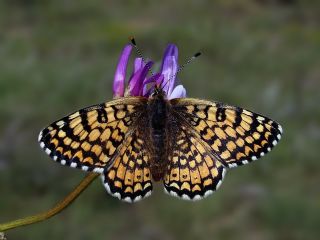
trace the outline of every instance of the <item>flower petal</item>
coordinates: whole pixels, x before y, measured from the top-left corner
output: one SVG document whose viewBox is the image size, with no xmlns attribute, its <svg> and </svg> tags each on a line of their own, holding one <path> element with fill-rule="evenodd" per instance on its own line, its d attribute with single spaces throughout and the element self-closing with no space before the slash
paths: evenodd
<svg viewBox="0 0 320 240">
<path fill-rule="evenodd" d="M 136 58 L 134 61 L 134 70 L 133 72 L 135 73 L 139 70 L 145 66 L 144 62 L 142 58 Z"/>
<path fill-rule="evenodd" d="M 164 53 L 162 62 L 161 67 L 161 71 L 162 73 L 165 58 L 168 56 L 174 56 L 177 61 L 178 59 L 178 49 L 176 45 L 174 44 L 168 44 Z"/>
<path fill-rule="evenodd" d="M 155 85 L 160 85 L 162 83 L 163 79 L 163 75 L 161 73 L 157 73 L 155 74 L 149 78 L 145 79 L 143 83 L 143 96 L 147 97 L 150 96 L 150 95 L 154 89 Z M 149 89 L 147 85 L 150 84 L 149 87 Z M 149 83 L 153 83 L 152 85 Z"/>
<path fill-rule="evenodd" d="M 132 96 L 141 96 L 143 93 L 143 83 L 150 69 L 153 64 L 153 62 L 149 61 L 144 67 L 140 69 L 135 73 L 134 73 L 129 82 L 129 87 L 128 85 L 129 90 L 129 94 Z"/>
<path fill-rule="evenodd" d="M 160 72 L 164 75 L 164 84 L 166 85 L 164 90 L 167 94 L 171 93 L 175 84 L 175 80 L 177 80 L 173 77 L 176 75 L 178 68 L 178 49 L 176 45 L 174 44 L 168 44 L 164 53 Z M 170 80 L 170 83 L 166 82 Z"/>
<path fill-rule="evenodd" d="M 164 60 L 163 69 L 162 67 L 162 72 L 161 72 L 164 77 L 164 82 L 163 80 L 162 86 L 164 87 L 164 91 L 168 94 L 166 95 L 170 95 L 175 85 L 175 81 L 176 75 L 178 68 L 177 60 L 176 60 L 175 56 L 167 56 Z"/>
<path fill-rule="evenodd" d="M 127 66 L 132 47 L 129 43 L 128 45 L 125 46 L 120 56 L 120 57 L 116 70 L 114 77 L 113 86 L 113 93 L 114 97 L 124 97 L 125 81 Z"/>
<path fill-rule="evenodd" d="M 178 87 L 177 85 L 169 96 L 168 94 L 168 99 L 179 98 L 185 98 L 186 96 L 186 89 L 182 86 L 184 85 L 178 85 Z"/>
<path fill-rule="evenodd" d="M 150 77 L 145 79 L 144 82 L 144 84 L 147 84 L 153 82 L 158 82 L 159 78 L 163 78 L 164 77 L 160 74 L 162 73 L 158 73 L 154 74 L 154 75 Z"/>
<path fill-rule="evenodd" d="M 164 84 L 166 85 L 165 89 L 164 89 L 167 94 L 171 93 L 175 84 L 175 81 L 174 76 L 176 75 L 178 68 L 178 49 L 176 45 L 174 44 L 168 44 L 164 53 L 160 72 L 164 74 Z M 166 82 L 170 80 L 170 83 L 166 83 Z"/>
<path fill-rule="evenodd" d="M 159 78 L 156 79 L 156 84 L 160 86 L 164 81 L 164 76 L 161 74 Z"/>
</svg>

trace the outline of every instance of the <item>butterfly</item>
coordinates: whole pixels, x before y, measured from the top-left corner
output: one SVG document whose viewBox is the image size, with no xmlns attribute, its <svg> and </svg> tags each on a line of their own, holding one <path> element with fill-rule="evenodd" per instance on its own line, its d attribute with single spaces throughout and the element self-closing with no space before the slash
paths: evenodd
<svg viewBox="0 0 320 240">
<path fill-rule="evenodd" d="M 100 173 L 105 187 L 108 193 L 124 201 L 135 202 L 152 194 L 152 181 L 163 181 L 165 191 L 171 195 L 187 200 L 198 200 L 211 194 L 219 188 L 228 169 L 247 164 L 258 159 L 263 156 L 275 146 L 281 138 L 282 128 L 278 123 L 266 117 L 241 108 L 228 105 L 222 103 L 190 98 L 179 98 L 168 100 L 164 91 L 156 87 L 150 97 L 125 97 L 79 110 L 55 122 L 40 132 L 39 140 L 40 145 L 51 158 L 61 164 L 91 172 Z"/>
</svg>

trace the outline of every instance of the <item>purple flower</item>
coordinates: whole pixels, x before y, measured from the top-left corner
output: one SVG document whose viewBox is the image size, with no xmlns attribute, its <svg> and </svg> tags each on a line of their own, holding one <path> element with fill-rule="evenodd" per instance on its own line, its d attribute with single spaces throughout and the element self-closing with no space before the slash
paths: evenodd
<svg viewBox="0 0 320 240">
<path fill-rule="evenodd" d="M 125 81 L 127 66 L 132 47 L 131 45 L 126 45 L 123 50 L 120 56 L 120 57 L 116 70 L 114 77 L 113 88 L 113 94 L 115 98 L 124 96 L 125 82 Z"/>
<path fill-rule="evenodd" d="M 129 57 L 132 49 L 132 45 L 126 45 L 121 54 L 115 73 L 113 85 L 113 93 L 115 98 L 127 96 L 140 96 L 149 97 L 153 91 L 156 85 L 161 87 L 166 94 L 168 99 L 179 98 L 186 97 L 186 89 L 181 85 L 176 85 L 176 77 L 178 70 L 178 48 L 173 44 L 168 44 L 163 57 L 160 71 L 150 76 L 148 76 L 153 63 L 152 61 L 144 62 L 142 58 L 136 58 L 134 61 L 134 67 L 132 75 L 129 79 L 127 88 L 125 89 L 126 72 L 128 64 Z"/>
</svg>

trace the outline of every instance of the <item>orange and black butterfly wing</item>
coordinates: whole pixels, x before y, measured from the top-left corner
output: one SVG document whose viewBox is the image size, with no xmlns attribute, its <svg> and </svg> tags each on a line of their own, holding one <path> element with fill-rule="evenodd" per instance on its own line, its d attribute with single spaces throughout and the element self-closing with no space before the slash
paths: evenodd
<svg viewBox="0 0 320 240">
<path fill-rule="evenodd" d="M 141 132 L 135 130 L 125 141 L 123 145 L 121 146 L 117 155 L 115 156 L 113 165 L 102 174 L 102 180 L 108 192 L 112 195 L 122 200 L 129 202 L 135 202 L 150 195 L 152 190 L 151 174 L 150 171 L 149 155 L 145 148 L 145 144 L 141 137 Z"/>
<path fill-rule="evenodd" d="M 211 194 L 218 189 L 221 184 L 225 174 L 226 170 L 222 163 L 215 158 L 199 138 L 193 134 L 189 127 L 184 125 L 178 120 L 180 127 L 170 136 L 173 136 L 173 144 L 169 160 L 169 164 L 164 179 L 164 183 L 165 191 L 171 195 L 177 197 L 187 200 L 199 200 Z"/>
<path fill-rule="evenodd" d="M 146 98 L 133 97 L 131 98 L 124 98 L 82 109 L 55 122 L 43 130 L 39 135 L 39 141 L 40 145 L 51 158 L 63 165 L 67 165 L 74 168 L 79 168 L 86 171 L 90 171 L 102 173 L 111 166 L 113 162 L 113 158 L 117 153 L 119 148 L 130 134 L 133 127 L 138 118 L 139 113 L 144 109 Z"/>
<path fill-rule="evenodd" d="M 190 130 L 200 139 L 207 144 L 211 152 L 221 163 L 230 168 L 249 163 L 263 156 L 273 148 L 277 144 L 281 137 L 282 131 L 282 127 L 274 121 L 266 117 L 241 108 L 231 106 L 209 101 L 194 99 L 184 98 L 182 99 L 174 99 L 170 101 L 174 110 L 180 119 L 189 125 Z"/>
</svg>

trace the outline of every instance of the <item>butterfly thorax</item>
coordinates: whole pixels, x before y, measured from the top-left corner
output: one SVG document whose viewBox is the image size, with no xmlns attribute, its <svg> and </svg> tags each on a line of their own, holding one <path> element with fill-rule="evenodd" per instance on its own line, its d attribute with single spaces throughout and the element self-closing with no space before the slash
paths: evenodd
<svg viewBox="0 0 320 240">
<path fill-rule="evenodd" d="M 162 179 L 165 173 L 166 167 L 168 163 L 168 126 L 167 128 L 168 120 L 168 114 L 170 106 L 169 102 L 165 99 L 165 95 L 161 92 L 159 92 L 152 97 L 149 101 L 148 107 L 149 125 L 149 138 L 152 142 L 151 146 L 152 146 L 150 166 L 152 175 L 154 180 L 158 181 Z"/>
</svg>

